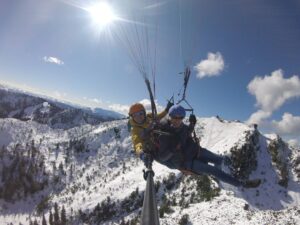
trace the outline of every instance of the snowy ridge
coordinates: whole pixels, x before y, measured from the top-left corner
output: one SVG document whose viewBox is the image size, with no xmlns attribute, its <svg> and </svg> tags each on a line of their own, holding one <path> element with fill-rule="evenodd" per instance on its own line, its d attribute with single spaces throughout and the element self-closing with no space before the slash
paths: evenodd
<svg viewBox="0 0 300 225">
<path fill-rule="evenodd" d="M 50 97 L 39 95 L 16 89 L 0 86 L 0 118 L 16 118 L 25 121 L 30 120 L 45 124 L 47 124 L 53 128 L 62 128 L 66 129 L 86 124 L 96 125 L 104 121 L 109 121 L 124 118 L 124 115 L 108 110 L 100 109 L 98 108 L 94 110 L 90 108 L 59 101 Z"/>
<path fill-rule="evenodd" d="M 12 151 L 18 143 L 24 148 L 33 140 L 39 150 L 45 157 L 46 170 L 53 179 L 46 189 L 35 193 L 31 196 L 14 202 L 7 202 L 0 198 L 0 224 L 14 223 L 29 224 L 29 217 L 33 222 L 34 218 L 41 224 L 42 215 L 37 215 L 37 207 L 45 197 L 49 198 L 43 209 L 48 223 L 49 211 L 53 209 L 54 203 L 58 204 L 60 209 L 65 206 L 68 217 L 73 224 L 83 224 L 84 215 L 92 216 L 96 206 L 110 198 L 111 204 L 116 203 L 115 208 L 121 211 L 120 207 L 135 191 L 142 196 L 145 184 L 142 174 L 143 163 L 133 155 L 130 135 L 127 128 L 127 120 L 122 120 L 102 123 L 98 125 L 85 125 L 66 130 L 58 129 L 53 129 L 46 125 L 42 125 L 32 121 L 20 121 L 16 119 L 0 119 L 0 145 Z M 174 199 L 177 204 L 171 206 L 171 211 L 164 214 L 160 220 L 162 224 L 178 224 L 181 218 L 187 213 L 188 220 L 193 224 L 300 224 L 299 211 L 300 187 L 296 171 L 299 159 L 299 149 L 276 149 L 287 154 L 280 154 L 280 160 L 287 163 L 288 179 L 287 187 L 277 184 L 280 180 L 279 171 L 272 159 L 269 147 L 271 141 L 276 140 L 277 136 L 265 136 L 261 134 L 257 130 L 242 123 L 223 120 L 219 118 L 211 118 L 198 118 L 196 133 L 201 139 L 201 146 L 206 148 L 216 153 L 233 157 L 237 150 L 248 146 L 252 146 L 249 151 L 256 151 L 257 164 L 248 177 L 253 178 L 260 178 L 264 181 L 258 188 L 250 189 L 236 188 L 221 182 L 219 194 L 213 196 L 210 201 L 196 200 L 192 202 L 191 198 L 197 186 L 197 180 L 189 176 L 183 176 L 179 171 L 171 170 L 160 164 L 154 162 L 155 182 L 161 183 L 158 189 L 159 207 L 163 207 L 165 195 L 168 199 Z M 116 212 L 108 220 L 104 220 L 99 224 L 120 224 L 122 219 L 127 222 L 139 216 L 140 208 L 131 204 L 132 210 Z M 218 185 L 215 181 L 211 181 L 212 190 L 217 190 Z M 236 168 L 223 168 L 229 172 L 234 172 Z M 169 179 L 174 180 L 175 184 L 166 185 Z M 179 205 L 181 201 L 186 202 L 185 207 Z M 93 219 L 89 218 L 87 224 L 92 224 Z M 183 190 L 186 195 L 182 197 Z"/>
<path fill-rule="evenodd" d="M 55 98 L 41 94 L 37 94 L 32 92 L 27 91 L 17 88 L 6 85 L 1 85 L 0 83 L 0 89 L 1 89 L 7 92 L 18 94 L 23 94 L 29 96 L 31 96 L 37 98 L 41 98 L 52 103 L 54 103 L 59 107 L 66 109 L 73 108 L 78 108 L 83 110 L 89 113 L 97 115 L 103 117 L 108 120 L 111 120 L 112 118 L 116 119 L 120 119 L 125 117 L 125 116 L 119 113 L 109 110 L 99 108 L 91 109 L 92 108 L 82 106 L 74 103 L 61 100 L 59 100 Z M 16 100 L 14 97 L 9 100 L 14 101 Z"/>
</svg>

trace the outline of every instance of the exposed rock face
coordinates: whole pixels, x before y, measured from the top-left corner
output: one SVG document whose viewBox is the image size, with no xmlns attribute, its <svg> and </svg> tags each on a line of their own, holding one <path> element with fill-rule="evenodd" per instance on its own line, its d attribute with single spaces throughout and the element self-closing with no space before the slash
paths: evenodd
<svg viewBox="0 0 300 225">
<path fill-rule="evenodd" d="M 300 149 L 292 149 L 293 153 L 294 153 L 292 157 L 292 168 L 294 173 L 295 173 L 298 180 L 300 183 Z"/>
<path fill-rule="evenodd" d="M 252 171 L 256 169 L 257 167 L 257 152 L 259 148 L 259 133 L 255 130 L 251 131 L 247 131 L 245 137 L 246 140 L 242 146 L 238 144 L 230 149 L 231 155 L 231 165 L 229 165 L 230 171 L 231 169 L 232 174 L 240 179 L 247 179 Z"/>
<path fill-rule="evenodd" d="M 271 156 L 272 160 L 272 162 L 277 170 L 278 178 L 278 184 L 284 187 L 287 187 L 289 178 L 288 168 L 288 164 L 291 154 L 291 152 L 287 145 L 284 142 L 278 135 L 277 137 L 269 142 L 268 146 L 268 150 Z M 300 159 L 299 162 L 300 164 Z"/>
</svg>

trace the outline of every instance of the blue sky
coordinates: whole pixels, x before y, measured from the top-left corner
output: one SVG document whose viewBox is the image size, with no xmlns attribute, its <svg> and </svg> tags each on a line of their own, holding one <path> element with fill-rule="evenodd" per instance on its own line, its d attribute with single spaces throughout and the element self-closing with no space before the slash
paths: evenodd
<svg viewBox="0 0 300 225">
<path fill-rule="evenodd" d="M 96 26 L 89 12 L 85 9 L 96 1 L 62 0 L 25 0 L 21 1 L 11 0 L 1 0 L 0 5 L 0 82 L 85 105 L 112 109 L 126 114 L 129 105 L 140 100 L 147 104 L 148 95 L 141 75 L 129 57 L 129 52 L 123 42 L 126 38 L 121 30 L 129 31 L 128 39 L 137 40 L 131 29 L 136 28 L 142 31 L 146 27 L 149 38 L 148 46 L 152 53 L 152 59 L 156 59 L 156 97 L 158 104 L 162 107 L 166 104 L 166 100 L 174 94 L 175 99 L 183 83 L 182 76 L 178 74 L 183 71 L 186 59 L 192 69 L 192 73 L 187 92 L 187 99 L 194 109 L 197 116 L 206 117 L 218 115 L 224 119 L 245 121 L 258 124 L 265 132 L 274 131 L 289 139 L 297 139 L 300 135 L 300 83 L 299 79 L 300 69 L 300 1 L 261 0 L 190 0 L 186 1 L 180 0 L 159 1 L 113 0 L 108 1 L 119 19 L 102 29 Z M 138 21 L 137 25 L 125 20 Z"/>
</svg>

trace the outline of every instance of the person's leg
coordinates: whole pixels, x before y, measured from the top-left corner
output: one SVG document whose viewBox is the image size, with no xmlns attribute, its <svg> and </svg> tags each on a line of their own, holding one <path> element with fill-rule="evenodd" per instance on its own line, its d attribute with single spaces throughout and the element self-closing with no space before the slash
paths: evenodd
<svg viewBox="0 0 300 225">
<path fill-rule="evenodd" d="M 219 167 L 220 167 L 224 158 L 223 157 L 212 152 L 204 148 L 200 148 L 202 149 L 200 150 L 198 159 L 202 161 L 208 163 L 206 162 L 211 162 L 213 163 Z"/>
<path fill-rule="evenodd" d="M 202 162 L 201 160 L 197 159 L 192 162 L 187 162 L 186 164 L 186 168 L 198 174 L 202 174 L 201 173 L 208 175 L 212 175 L 218 179 L 222 181 L 230 184 L 236 186 L 241 186 L 242 184 L 239 180 L 230 175 L 225 173 L 221 170 L 217 168 L 216 167 Z"/>
<path fill-rule="evenodd" d="M 188 161 L 192 161 L 195 157 L 196 158 L 199 152 L 200 147 L 192 138 L 188 138 L 186 142 L 185 146 L 182 146 L 182 151 L 184 156 L 184 160 Z"/>
</svg>

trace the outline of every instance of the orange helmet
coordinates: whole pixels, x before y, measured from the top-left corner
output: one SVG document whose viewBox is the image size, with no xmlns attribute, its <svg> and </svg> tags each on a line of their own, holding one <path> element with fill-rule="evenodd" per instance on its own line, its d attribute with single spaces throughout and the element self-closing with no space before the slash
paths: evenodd
<svg viewBox="0 0 300 225">
<path fill-rule="evenodd" d="M 129 110 L 129 116 L 130 116 L 134 113 L 141 111 L 145 111 L 145 110 L 144 106 L 140 103 L 136 103 L 132 105 Z"/>
</svg>

